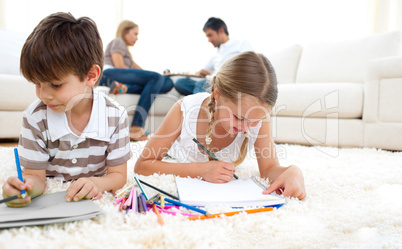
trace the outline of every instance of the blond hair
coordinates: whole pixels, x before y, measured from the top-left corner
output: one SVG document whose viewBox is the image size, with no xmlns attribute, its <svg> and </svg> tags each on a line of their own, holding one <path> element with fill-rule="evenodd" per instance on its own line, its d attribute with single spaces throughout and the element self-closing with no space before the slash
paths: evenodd
<svg viewBox="0 0 402 249">
<path fill-rule="evenodd" d="M 241 101 L 241 95 L 245 94 L 254 98 L 260 103 L 265 103 L 272 107 L 274 106 L 276 101 L 278 92 L 276 75 L 273 67 L 269 60 L 264 55 L 253 52 L 244 52 L 228 60 L 221 68 L 211 82 L 211 97 L 208 106 L 210 117 L 206 138 L 210 140 L 213 129 L 215 106 L 214 87 L 216 87 L 221 96 L 229 99 L 235 102 Z M 247 134 L 242 144 L 238 158 L 232 163 L 236 166 L 243 162 L 246 156 L 247 152 L 248 137 Z M 210 141 L 207 145 L 208 150 L 211 150 Z"/>
<path fill-rule="evenodd" d="M 123 40 L 126 44 L 127 42 L 125 39 L 125 35 L 132 29 L 139 26 L 137 24 L 133 22 L 128 20 L 125 20 L 120 23 L 116 32 L 116 37 L 119 38 L 123 39 Z"/>
</svg>

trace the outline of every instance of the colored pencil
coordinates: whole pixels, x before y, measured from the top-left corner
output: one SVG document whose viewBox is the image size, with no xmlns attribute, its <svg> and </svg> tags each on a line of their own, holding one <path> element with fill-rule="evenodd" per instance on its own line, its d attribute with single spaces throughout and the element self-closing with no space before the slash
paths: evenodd
<svg viewBox="0 0 402 249">
<path fill-rule="evenodd" d="M 11 196 L 0 200 L 0 204 L 8 202 L 19 198 L 18 195 L 13 195 L 15 196 Z"/>
<path fill-rule="evenodd" d="M 143 188 L 142 184 L 141 183 L 137 177 L 135 175 L 134 178 L 137 183 L 137 184 L 139 187 L 142 193 L 143 193 L 146 200 L 149 200 L 149 198 L 144 189 Z"/>
<path fill-rule="evenodd" d="M 140 182 L 145 185 L 157 191 L 170 197 L 174 199 L 179 200 L 179 198 L 178 197 L 171 194 L 165 191 L 150 184 L 140 179 L 139 180 Z"/>
<path fill-rule="evenodd" d="M 160 205 L 162 209 L 166 206 L 165 205 L 164 197 L 162 194 L 160 197 Z"/>
<path fill-rule="evenodd" d="M 270 211 L 274 210 L 273 209 L 273 207 L 267 207 L 263 208 L 253 209 L 237 211 L 222 213 L 213 214 L 194 217 L 188 217 L 189 220 L 199 220 L 219 217 L 222 215 L 228 216 L 232 216 L 240 213 L 245 212 L 249 214 L 254 213 Z"/>
<path fill-rule="evenodd" d="M 115 201 L 115 203 L 116 205 L 123 201 L 124 197 L 121 197 Z"/>
<path fill-rule="evenodd" d="M 140 199 L 140 195 L 139 195 L 134 198 L 137 198 L 138 210 L 139 213 L 145 213 L 144 206 L 143 208 L 141 197 Z"/>
<path fill-rule="evenodd" d="M 137 198 L 137 194 L 135 186 L 133 186 L 130 194 L 132 197 L 132 210 L 134 213 L 138 211 Z"/>
<path fill-rule="evenodd" d="M 155 203 L 159 199 L 161 194 L 159 193 L 155 195 L 148 200 L 146 200 L 146 203 L 151 205 Z"/>
<path fill-rule="evenodd" d="M 119 197 L 123 195 L 127 190 L 131 189 L 134 184 L 135 183 L 131 184 L 125 188 L 121 190 L 117 193 L 116 193 L 115 197 Z"/>
<path fill-rule="evenodd" d="M 165 201 L 169 202 L 178 206 L 181 206 L 194 211 L 201 213 L 205 215 L 209 215 L 209 213 L 207 211 L 196 208 L 196 207 L 185 204 L 178 201 L 172 200 L 168 198 L 164 198 Z"/>
<path fill-rule="evenodd" d="M 20 162 L 19 160 L 18 149 L 16 148 L 14 148 L 14 152 L 16 164 L 17 169 L 18 177 L 21 182 L 23 182 L 23 178 L 21 170 Z M 20 190 L 22 198 L 25 198 L 26 196 L 26 191 L 24 190 Z"/>
<path fill-rule="evenodd" d="M 212 158 L 217 161 L 219 161 L 219 159 L 211 152 L 206 148 L 195 138 L 193 138 L 193 141 L 203 150 Z M 239 179 L 237 175 L 234 172 L 233 176 L 235 179 Z"/>
<path fill-rule="evenodd" d="M 171 211 L 165 210 L 159 210 L 160 213 L 164 213 L 174 215 L 180 214 L 184 216 L 193 217 L 199 217 L 199 215 L 186 213 L 178 212 Z"/>
<path fill-rule="evenodd" d="M 157 209 L 155 204 L 153 204 L 153 209 L 156 215 L 157 215 L 158 221 L 160 224 L 160 225 L 164 225 L 165 224 L 163 219 L 160 214 L 158 209 Z"/>
<path fill-rule="evenodd" d="M 147 212 L 148 209 L 147 208 L 146 201 L 144 196 L 141 192 L 139 196 L 140 197 L 141 203 L 143 207 L 144 212 Z"/>
</svg>

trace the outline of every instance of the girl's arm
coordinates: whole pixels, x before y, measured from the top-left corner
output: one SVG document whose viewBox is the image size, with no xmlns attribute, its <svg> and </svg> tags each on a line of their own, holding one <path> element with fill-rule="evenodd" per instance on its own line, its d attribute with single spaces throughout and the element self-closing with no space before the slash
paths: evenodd
<svg viewBox="0 0 402 249">
<path fill-rule="evenodd" d="M 133 61 L 132 66 L 132 68 L 137 69 L 142 69 L 138 64 Z"/>
<path fill-rule="evenodd" d="M 116 52 L 111 55 L 111 56 L 113 64 L 114 67 L 117 68 L 124 68 L 128 69 L 129 67 L 124 64 L 124 62 L 123 57 L 121 53 Z"/>
<path fill-rule="evenodd" d="M 189 176 L 193 178 L 201 176 L 204 180 L 212 182 L 227 182 L 233 177 L 234 167 L 232 164 L 223 162 L 212 161 L 204 163 L 195 162 L 189 163 L 179 163 L 163 162 L 162 160 L 169 150 L 174 142 L 179 136 L 181 132 L 183 120 L 180 104 L 180 102 L 177 102 L 168 113 L 160 127 L 147 143 L 140 157 L 137 161 L 134 170 L 135 173 L 146 175 L 151 175 L 155 173 L 162 174 L 172 174 L 184 177 Z"/>
<path fill-rule="evenodd" d="M 284 196 L 296 197 L 300 199 L 304 198 L 306 194 L 305 192 L 304 179 L 301 170 L 297 166 L 293 165 L 286 167 L 280 166 L 277 156 L 273 139 L 271 133 L 270 122 L 270 118 L 269 116 L 263 120 L 258 136 L 254 146 L 261 177 L 270 179 L 271 185 L 262 193 L 268 194 L 274 191 L 279 192 L 283 192 Z"/>
</svg>

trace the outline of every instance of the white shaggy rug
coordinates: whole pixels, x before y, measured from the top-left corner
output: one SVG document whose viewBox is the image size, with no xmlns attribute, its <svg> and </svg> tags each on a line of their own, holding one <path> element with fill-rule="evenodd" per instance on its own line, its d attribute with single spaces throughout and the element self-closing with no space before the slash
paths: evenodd
<svg viewBox="0 0 402 249">
<path fill-rule="evenodd" d="M 155 213 L 123 215 L 113 203 L 115 198 L 110 194 L 105 194 L 101 200 L 95 201 L 104 211 L 104 215 L 88 220 L 34 227 L 26 227 L 0 230 L 0 248 L 158 248 L 402 248 L 402 152 L 394 152 L 371 149 L 362 149 L 310 147 L 279 144 L 277 147 L 279 159 L 282 165 L 296 164 L 303 170 L 307 193 L 306 199 L 302 201 L 291 199 L 281 208 L 270 212 L 253 214 L 242 214 L 230 217 L 193 221 L 189 221 L 183 216 L 162 215 L 165 222 L 164 226 L 159 225 Z M 12 148 L 0 147 L 0 186 L 4 183 L 7 177 L 16 173 Z M 173 175 L 155 175 L 147 177 L 138 176 L 142 179 L 172 193 L 176 190 Z M 237 168 L 237 173 L 240 178 L 258 175 L 257 164 L 248 157 L 247 162 Z M 145 143 L 140 142 L 131 144 L 135 156 L 129 162 L 128 184 L 133 183 L 133 166 Z M 48 179 L 47 193 L 65 190 L 70 184 Z M 231 211 L 226 207 L 210 207 L 209 212 L 224 211 Z M 148 188 L 150 194 L 154 193 Z"/>
</svg>

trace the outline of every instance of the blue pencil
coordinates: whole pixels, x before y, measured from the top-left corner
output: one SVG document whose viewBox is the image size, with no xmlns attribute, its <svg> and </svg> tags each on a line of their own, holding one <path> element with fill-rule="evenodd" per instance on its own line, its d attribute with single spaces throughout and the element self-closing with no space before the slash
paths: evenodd
<svg viewBox="0 0 402 249">
<path fill-rule="evenodd" d="M 144 196 L 143 193 L 140 193 L 139 197 L 140 197 L 142 205 L 143 205 L 144 212 L 147 212 L 148 210 L 146 205 L 146 201 Z"/>
<path fill-rule="evenodd" d="M 164 198 L 165 201 L 169 202 L 178 206 L 181 206 L 187 208 L 187 209 L 195 211 L 201 213 L 205 215 L 209 215 L 209 213 L 207 211 L 196 208 L 196 207 L 185 204 L 178 201 L 173 200 L 168 198 Z"/>
<path fill-rule="evenodd" d="M 19 160 L 18 149 L 16 148 L 14 148 L 14 152 L 16 164 L 18 176 L 19 180 L 23 182 L 22 171 L 21 173 L 21 168 Z M 26 196 L 26 192 L 25 190 L 21 190 L 21 194 L 22 198 L 25 198 Z"/>
</svg>

